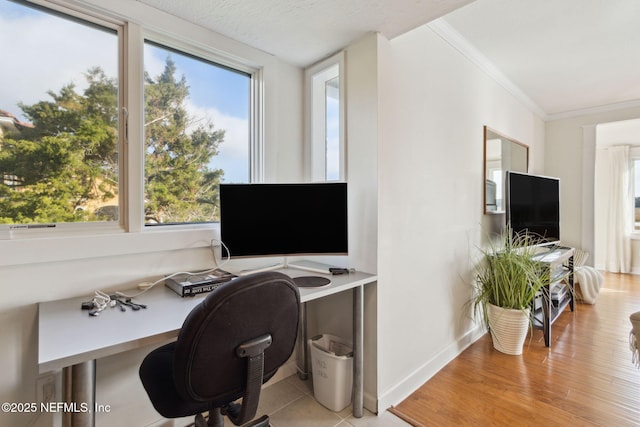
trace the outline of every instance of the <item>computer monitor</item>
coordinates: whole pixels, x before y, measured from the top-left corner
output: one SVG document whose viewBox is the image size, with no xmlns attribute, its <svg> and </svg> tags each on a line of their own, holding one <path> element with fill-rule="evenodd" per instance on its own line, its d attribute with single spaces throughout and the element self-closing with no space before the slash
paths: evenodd
<svg viewBox="0 0 640 427">
<path fill-rule="evenodd" d="M 230 257 L 285 256 L 296 255 L 346 255 L 348 251 L 347 183 L 300 183 L 298 184 L 220 184 L 220 220 L 221 240 L 228 249 Z"/>
</svg>

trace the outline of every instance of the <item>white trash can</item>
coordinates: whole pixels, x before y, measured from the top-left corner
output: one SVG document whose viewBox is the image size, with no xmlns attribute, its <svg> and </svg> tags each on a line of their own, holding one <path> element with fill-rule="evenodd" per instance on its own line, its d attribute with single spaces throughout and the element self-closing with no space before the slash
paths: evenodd
<svg viewBox="0 0 640 427">
<path fill-rule="evenodd" d="M 316 400 L 324 406 L 333 411 L 337 412 L 347 407 L 351 401 L 353 381 L 353 348 L 351 343 L 341 338 L 328 334 L 324 334 L 313 337 L 308 341 L 311 355 L 314 393 Z"/>
</svg>

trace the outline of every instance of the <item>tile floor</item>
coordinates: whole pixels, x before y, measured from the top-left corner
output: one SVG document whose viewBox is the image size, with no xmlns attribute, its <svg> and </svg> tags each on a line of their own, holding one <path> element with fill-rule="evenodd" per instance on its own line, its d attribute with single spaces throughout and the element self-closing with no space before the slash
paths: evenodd
<svg viewBox="0 0 640 427">
<path fill-rule="evenodd" d="M 351 405 L 338 413 L 329 410 L 316 401 L 313 396 L 313 388 L 311 380 L 303 381 L 299 380 L 297 376 L 293 375 L 266 388 L 262 391 L 260 404 L 257 413 L 269 415 L 272 427 L 397 427 L 406 427 L 410 425 L 390 413 L 386 412 L 378 416 L 366 410 L 362 418 L 353 418 Z"/>
<path fill-rule="evenodd" d="M 353 418 L 351 405 L 337 413 L 326 408 L 316 401 L 313 395 L 313 386 L 311 380 L 301 381 L 295 374 L 265 388 L 261 392 L 260 403 L 257 412 L 257 416 L 269 414 L 271 427 L 411 427 L 407 423 L 387 411 L 379 416 L 365 410 L 362 418 Z M 174 420 L 165 420 L 148 427 L 186 426 L 193 427 L 193 417 Z M 225 419 L 225 426 L 233 425 Z"/>
</svg>

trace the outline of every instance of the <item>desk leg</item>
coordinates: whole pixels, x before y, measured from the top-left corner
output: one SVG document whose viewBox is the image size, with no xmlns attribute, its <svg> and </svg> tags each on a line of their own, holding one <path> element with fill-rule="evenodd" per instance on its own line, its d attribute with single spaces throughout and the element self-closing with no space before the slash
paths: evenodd
<svg viewBox="0 0 640 427">
<path fill-rule="evenodd" d="M 363 337 L 363 319 L 364 315 L 363 296 L 363 286 L 359 286 L 353 289 L 353 346 L 354 355 L 353 372 L 353 385 L 354 389 L 353 398 L 353 416 L 359 418 L 363 416 Z"/>
<path fill-rule="evenodd" d="M 298 356 L 297 354 L 298 362 L 298 377 L 302 380 L 307 380 L 309 371 L 307 362 L 308 358 L 307 352 L 307 310 L 306 303 L 300 303 L 299 314 L 300 318 L 299 322 L 298 345 Z"/>
<path fill-rule="evenodd" d="M 95 359 L 64 368 L 63 372 L 64 388 L 63 392 L 65 401 L 71 408 L 75 407 L 75 411 L 63 413 L 63 427 L 91 427 L 95 426 L 95 385 L 96 363 Z M 83 408 L 89 409 L 83 413 Z"/>
</svg>

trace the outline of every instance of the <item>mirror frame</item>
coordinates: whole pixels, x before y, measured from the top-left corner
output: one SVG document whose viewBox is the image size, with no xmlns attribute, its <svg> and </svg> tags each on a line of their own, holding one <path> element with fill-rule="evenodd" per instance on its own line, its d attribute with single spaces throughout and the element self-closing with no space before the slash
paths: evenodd
<svg viewBox="0 0 640 427">
<path fill-rule="evenodd" d="M 501 139 L 503 143 L 509 143 L 515 146 L 524 147 L 526 155 L 525 164 L 526 166 L 524 171 L 520 170 L 515 170 L 518 172 L 523 172 L 528 173 L 529 167 L 529 146 L 485 125 L 483 128 L 483 138 L 484 142 L 483 165 L 484 174 L 483 187 L 483 210 L 484 214 L 501 214 L 505 212 L 504 205 L 502 210 L 494 210 L 496 211 L 487 210 L 487 190 L 486 185 L 488 177 L 487 176 L 487 160 L 487 151 L 488 133 L 492 133 L 496 135 Z M 502 170 L 502 175 L 504 178 L 506 171 L 503 162 L 501 166 Z M 505 187 L 503 184 L 502 193 L 502 200 L 505 201 Z M 501 162 L 505 161 L 502 158 Z"/>
</svg>

